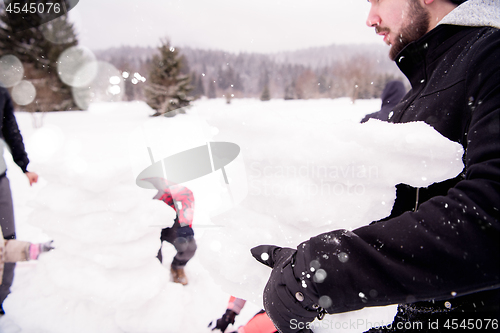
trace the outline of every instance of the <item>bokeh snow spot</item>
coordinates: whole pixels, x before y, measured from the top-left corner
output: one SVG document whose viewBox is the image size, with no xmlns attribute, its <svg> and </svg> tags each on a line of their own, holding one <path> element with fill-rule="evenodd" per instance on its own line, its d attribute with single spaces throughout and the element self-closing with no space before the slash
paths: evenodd
<svg viewBox="0 0 500 333">
<path fill-rule="evenodd" d="M 314 271 L 319 269 L 321 266 L 320 262 L 317 260 L 312 260 L 310 263 L 310 268 L 311 272 L 315 272 Z"/>
<path fill-rule="evenodd" d="M 349 257 L 347 253 L 343 252 L 342 252 L 340 253 L 339 253 L 337 257 L 340 262 L 345 263 L 349 260 Z"/>
<path fill-rule="evenodd" d="M 12 87 L 22 81 L 24 74 L 24 69 L 22 63 L 16 56 L 12 55 L 5 55 L 0 58 L 0 86 L 7 87 L 7 88 Z"/>
<path fill-rule="evenodd" d="M 326 270 L 320 269 L 318 270 L 317 270 L 313 278 L 314 282 L 319 283 L 323 283 L 327 276 Z"/>
<path fill-rule="evenodd" d="M 30 158 L 34 160 L 39 161 L 45 162 L 50 160 L 60 149 L 64 145 L 66 137 L 63 131 L 57 126 L 51 124 L 47 124 L 42 127 L 36 130 L 26 141 L 26 145 L 30 152 Z"/>
<path fill-rule="evenodd" d="M 325 295 L 324 295 L 320 297 L 318 302 L 321 307 L 325 309 L 329 308 L 332 304 L 332 300 L 329 296 Z"/>
<path fill-rule="evenodd" d="M 73 46 L 62 52 L 58 60 L 58 64 L 57 68 L 59 76 L 63 82 L 72 87 L 83 87 L 90 84 L 97 74 L 97 62 L 95 56 L 91 50 L 83 46 Z"/>
<path fill-rule="evenodd" d="M 12 89 L 12 99 L 19 105 L 27 105 L 31 103 L 35 99 L 36 95 L 36 89 L 32 83 L 23 79 L 22 81 L 15 85 Z"/>
</svg>

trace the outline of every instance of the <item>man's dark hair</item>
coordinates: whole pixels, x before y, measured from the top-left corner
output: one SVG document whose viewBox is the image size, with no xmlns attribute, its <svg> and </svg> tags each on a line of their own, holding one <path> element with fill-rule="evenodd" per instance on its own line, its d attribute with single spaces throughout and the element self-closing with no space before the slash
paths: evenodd
<svg viewBox="0 0 500 333">
<path fill-rule="evenodd" d="M 467 1 L 468 0 L 450 0 L 451 2 L 457 5 L 459 5 Z"/>
</svg>

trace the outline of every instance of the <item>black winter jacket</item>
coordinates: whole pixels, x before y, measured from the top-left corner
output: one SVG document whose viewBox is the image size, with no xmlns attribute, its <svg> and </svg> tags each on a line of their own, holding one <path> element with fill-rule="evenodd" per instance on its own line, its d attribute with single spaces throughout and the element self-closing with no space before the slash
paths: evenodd
<svg viewBox="0 0 500 333">
<path fill-rule="evenodd" d="M 12 100 L 7 89 L 0 86 L 0 119 L 2 120 L 0 123 L 0 134 L 9 147 L 15 163 L 21 168 L 23 172 L 27 172 L 27 166 L 29 162 L 23 141 L 14 113 L 14 109 Z M 0 171 L 0 177 L 5 176 L 5 170 Z M 0 148 L 0 153 L 2 152 Z"/>
<path fill-rule="evenodd" d="M 345 312 L 371 306 L 429 301 L 441 304 L 447 299 L 454 305 L 470 302 L 470 308 L 498 308 L 498 289 L 500 285 L 500 224 L 499 220 L 500 198 L 500 31 L 494 28 L 439 25 L 420 39 L 408 45 L 398 56 L 396 62 L 413 87 L 394 109 L 390 121 L 397 123 L 423 121 L 431 125 L 444 136 L 463 145 L 465 169 L 459 177 L 420 190 L 418 209 L 414 211 L 417 194 L 416 190 L 405 186 L 398 187 L 397 198 L 390 218 L 351 231 L 338 230 L 319 235 L 299 245 L 297 255 L 305 255 L 306 261 L 318 260 L 327 277 L 323 282 L 313 284 L 319 296 L 329 296 L 333 304 L 326 309 L 329 313 Z"/>
</svg>

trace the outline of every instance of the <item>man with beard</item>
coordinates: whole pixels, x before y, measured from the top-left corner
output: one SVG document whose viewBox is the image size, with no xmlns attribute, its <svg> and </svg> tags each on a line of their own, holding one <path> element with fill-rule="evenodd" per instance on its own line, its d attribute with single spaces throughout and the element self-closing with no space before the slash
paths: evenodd
<svg viewBox="0 0 500 333">
<path fill-rule="evenodd" d="M 295 249 L 264 245 L 252 249 L 253 256 L 259 261 L 273 268 L 264 292 L 264 308 L 280 332 L 297 332 L 317 317 L 321 319 L 324 315 L 352 311 L 366 307 L 400 304 L 393 324 L 382 328 L 374 328 L 369 332 L 422 331 L 437 332 L 464 328 L 473 331 L 498 331 L 500 288 L 500 236 L 500 0 L 369 0 L 371 7 L 367 21 L 390 47 L 390 56 L 410 81 L 412 88 L 392 111 L 389 121 L 395 123 L 423 121 L 431 125 L 445 137 L 462 145 L 465 152 L 463 158 L 465 169 L 456 178 L 418 189 L 402 184 L 398 185 L 396 199 L 390 216 L 355 230 L 336 230 L 316 236 L 302 243 Z"/>
</svg>

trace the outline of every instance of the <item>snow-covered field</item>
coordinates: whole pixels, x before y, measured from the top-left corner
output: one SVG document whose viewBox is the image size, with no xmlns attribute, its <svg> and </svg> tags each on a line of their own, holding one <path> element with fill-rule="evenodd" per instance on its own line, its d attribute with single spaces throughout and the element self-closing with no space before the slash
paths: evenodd
<svg viewBox="0 0 500 333">
<path fill-rule="evenodd" d="M 85 112 L 48 113 L 43 117 L 43 127 L 34 128 L 32 114 L 16 113 L 31 162 L 29 169 L 40 174 L 39 183 L 30 188 L 18 167 L 8 160 L 8 173 L 14 196 L 18 239 L 36 242 L 53 239 L 56 249 L 36 261 L 18 264 L 12 292 L 4 303 L 6 315 L 0 318 L 0 331 L 6 333 L 113 332 L 176 332 L 193 333 L 208 332 L 207 323 L 223 314 L 230 294 L 249 300 L 234 325 L 242 325 L 261 308 L 261 292 L 270 270 L 251 258 L 249 248 L 262 243 L 293 247 L 319 233 L 339 228 L 352 229 L 388 215 L 394 199 L 394 185 L 403 182 L 415 186 L 427 186 L 433 182 L 453 177 L 461 171 L 461 146 L 445 139 L 427 125 L 420 123 L 397 125 L 374 121 L 359 125 L 363 115 L 379 110 L 380 100 L 360 100 L 353 104 L 347 99 L 285 101 L 233 100 L 231 104 L 217 100 L 199 100 L 184 114 L 169 118 L 150 118 L 151 110 L 141 102 L 95 103 Z M 156 191 L 136 186 L 136 176 L 151 164 L 150 150 L 155 161 L 211 141 L 233 142 L 241 148 L 239 156 L 225 167 L 229 185 L 225 183 L 221 170 L 183 184 L 194 191 L 196 204 L 193 227 L 199 250 L 186 268 L 190 284 L 183 286 L 169 282 L 169 263 L 175 252 L 170 244 L 164 244 L 164 266 L 155 258 L 159 245 L 160 228 L 171 225 L 175 213 L 166 204 L 152 199 Z M 390 323 L 396 307 L 390 306 L 325 317 L 314 332 L 363 332 L 371 327 Z"/>
</svg>

